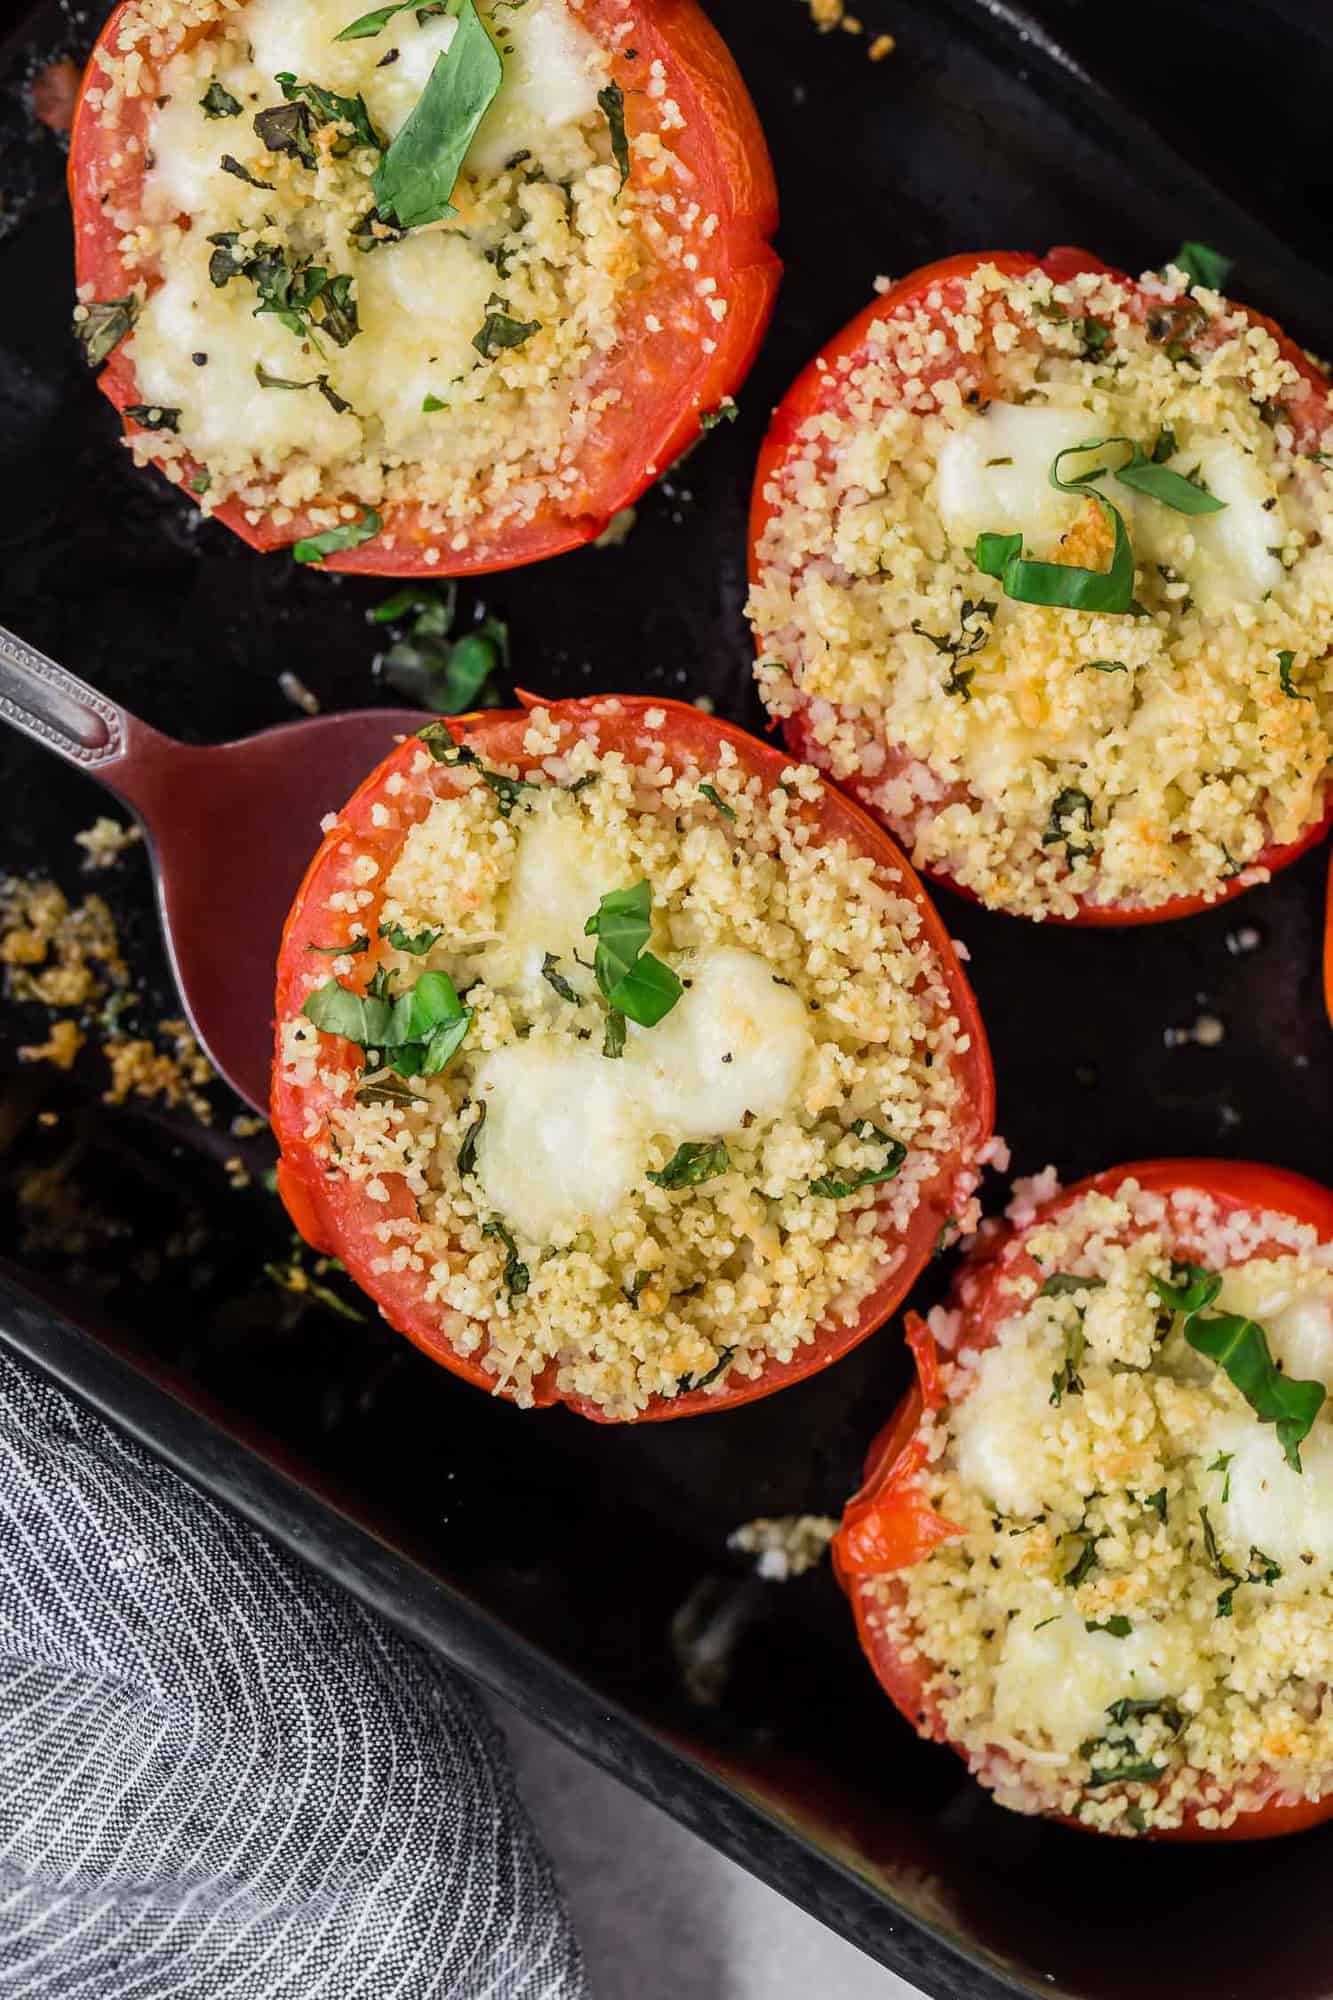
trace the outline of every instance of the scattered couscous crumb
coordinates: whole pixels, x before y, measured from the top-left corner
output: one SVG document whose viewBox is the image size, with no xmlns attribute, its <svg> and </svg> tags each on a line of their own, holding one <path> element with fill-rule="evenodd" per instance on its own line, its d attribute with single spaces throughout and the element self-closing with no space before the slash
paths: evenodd
<svg viewBox="0 0 1333 2000">
<path fill-rule="evenodd" d="M 923 1674 L 920 1726 L 953 1743 L 1002 1802 L 1021 1811 L 1076 1815 L 1085 1826 L 1116 1833 L 1168 1830 L 1196 1812 L 1203 1827 L 1221 1827 L 1274 1797 L 1319 1798 L 1333 1788 L 1330 1626 L 1333 1555 L 1323 1498 L 1333 1477 L 1333 1420 L 1325 1403 L 1299 1441 L 1300 1470 L 1225 1369 L 1185 1335 L 1215 1310 L 1262 1327 L 1269 1352 L 1290 1385 L 1329 1376 L 1333 1337 L 1333 1243 L 1285 1215 L 1219 1203 L 1198 1187 L 1152 1192 L 1127 1178 L 1109 1191 L 1092 1189 L 1047 1214 L 1019 1195 L 1024 1231 L 961 1283 L 961 1308 L 939 1354 L 944 1406 L 921 1421 L 923 1500 L 955 1532 L 912 1567 L 861 1580 L 862 1608 L 902 1662 Z M 1203 1305 L 1179 1303 L 1205 1277 Z M 994 1339 L 971 1344 L 976 1325 Z"/>
<path fill-rule="evenodd" d="M 101 871 L 113 865 L 128 848 L 139 843 L 142 838 L 142 830 L 138 822 L 121 823 L 108 816 L 98 816 L 91 826 L 75 835 L 75 840 L 85 851 L 83 866 L 86 872 Z"/>
<path fill-rule="evenodd" d="M 318 697 L 293 670 L 284 670 L 278 677 L 278 685 L 285 699 L 308 716 L 318 715 L 321 711 L 321 705 Z"/>
<path fill-rule="evenodd" d="M 896 37 L 887 33 L 882 33 L 873 38 L 868 48 L 867 53 L 870 60 L 876 62 L 886 59 L 896 49 Z"/>
<path fill-rule="evenodd" d="M 758 1517 L 737 1528 L 728 1536 L 728 1547 L 754 1555 L 756 1573 L 765 1580 L 782 1581 L 802 1575 L 823 1560 L 838 1525 L 837 1519 L 820 1515 L 803 1514 L 778 1517 Z"/>
<path fill-rule="evenodd" d="M 130 1038 L 113 1033 L 101 1045 L 110 1071 L 110 1083 L 102 1098 L 106 1104 L 119 1105 L 134 1097 L 146 1100 L 161 1099 L 169 1108 L 186 1107 L 201 1124 L 212 1124 L 213 1109 L 203 1090 L 218 1079 L 184 1019 L 171 1018 L 159 1022 L 158 1029 L 171 1045 L 166 1051 L 147 1038 Z"/>
<path fill-rule="evenodd" d="M 73 1020 L 66 1018 L 52 1022 L 49 1036 L 44 1043 L 20 1046 L 18 1052 L 20 1060 L 27 1062 L 45 1061 L 57 1069 L 67 1071 L 71 1069 L 87 1038 L 84 1032 Z"/>
</svg>

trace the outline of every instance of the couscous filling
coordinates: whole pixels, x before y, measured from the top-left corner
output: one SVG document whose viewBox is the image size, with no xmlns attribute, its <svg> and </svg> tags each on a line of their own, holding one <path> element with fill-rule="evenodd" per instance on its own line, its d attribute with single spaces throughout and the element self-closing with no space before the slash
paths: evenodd
<svg viewBox="0 0 1333 2000">
<path fill-rule="evenodd" d="M 126 19 L 93 93 L 101 118 L 114 128 L 135 92 L 154 92 L 144 136 L 122 141 L 144 168 L 135 211 L 116 216 L 132 292 L 113 302 L 82 296 L 76 316 L 90 349 L 130 330 L 125 352 L 137 376 L 135 453 L 190 484 L 206 511 L 230 499 L 279 526 L 297 517 L 344 548 L 378 531 L 389 508 L 420 505 L 422 531 L 460 549 L 480 516 L 492 524 L 584 505 L 588 456 L 623 395 L 609 373 L 625 337 L 625 312 L 663 270 L 694 270 L 718 220 L 679 195 L 669 137 L 684 126 L 659 64 L 632 55 L 642 73 L 631 134 L 613 64 L 629 26 L 599 40 L 573 0 L 471 0 L 359 12 L 354 0 L 142 0 Z M 699 277 L 698 325 L 671 332 L 704 340 L 727 308 L 714 279 Z"/>
<path fill-rule="evenodd" d="M 862 1301 L 894 1270 L 919 1193 L 958 1152 L 965 1036 L 916 908 L 881 865 L 841 841 L 813 840 L 804 808 L 824 787 L 809 767 L 790 766 L 777 787 L 744 770 L 725 739 L 711 768 L 656 738 L 665 712 L 647 710 L 649 754 L 632 762 L 588 731 L 572 740 L 538 709 L 525 736 L 526 772 L 460 754 L 443 730 L 415 753 L 422 769 L 440 758 L 449 778 L 384 870 L 349 839 L 327 907 L 329 955 L 311 959 L 300 1010 L 283 1024 L 284 1075 L 310 1105 L 308 1138 L 329 1174 L 381 1205 L 403 1187 L 412 1200 L 376 1226 L 378 1272 L 415 1272 L 448 1340 L 522 1403 L 552 1364 L 559 1392 L 631 1417 L 653 1398 L 746 1380 L 810 1342 L 823 1323 L 852 1324 Z M 405 781 L 397 773 L 375 815 L 392 828 Z M 327 1037 L 340 1033 L 361 1045 L 351 1064 Z"/>
<path fill-rule="evenodd" d="M 923 1477 L 932 1507 L 960 1532 L 911 1569 L 871 1581 L 872 1617 L 925 1672 L 924 1701 L 1001 1801 L 1022 1811 L 1068 1814 L 1111 1833 L 1174 1828 L 1190 1810 L 1204 1827 L 1220 1827 L 1276 1797 L 1320 1798 L 1333 1784 L 1333 1428 L 1325 1391 L 1333 1381 L 1333 1246 L 1282 1215 L 1221 1212 L 1198 1191 L 1159 1197 L 1126 1180 L 1113 1194 L 1090 1193 L 1031 1229 L 1005 1289 L 993 1344 L 973 1350 L 957 1314 L 933 1315 L 942 1343 L 946 1405 L 926 1421 L 930 1460 Z"/>
<path fill-rule="evenodd" d="M 1211 897 L 1273 846 L 1297 841 L 1323 811 L 1333 719 L 1333 412 L 1263 328 L 1175 268 L 1128 283 L 1093 271 L 1058 284 L 1039 268 L 1014 276 L 984 263 L 875 321 L 858 352 L 829 369 L 827 407 L 808 419 L 765 490 L 773 511 L 760 539 L 749 611 L 761 649 L 760 685 L 775 714 L 801 714 L 810 754 L 872 802 L 911 844 L 917 865 L 945 872 L 990 904 L 1034 917 L 1075 915 L 1081 900 L 1151 908 L 1179 896 Z"/>
</svg>

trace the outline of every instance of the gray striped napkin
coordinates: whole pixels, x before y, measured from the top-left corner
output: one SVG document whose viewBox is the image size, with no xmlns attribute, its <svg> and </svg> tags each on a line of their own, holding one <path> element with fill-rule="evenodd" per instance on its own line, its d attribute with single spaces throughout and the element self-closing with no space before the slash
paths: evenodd
<svg viewBox="0 0 1333 2000">
<path fill-rule="evenodd" d="M 580 1955 L 549 1867 L 518 1801 L 499 1734 L 472 1694 L 425 1655 L 0 1349 L 0 1993 L 30 2000 L 552 2000 L 588 2000 Z"/>
</svg>

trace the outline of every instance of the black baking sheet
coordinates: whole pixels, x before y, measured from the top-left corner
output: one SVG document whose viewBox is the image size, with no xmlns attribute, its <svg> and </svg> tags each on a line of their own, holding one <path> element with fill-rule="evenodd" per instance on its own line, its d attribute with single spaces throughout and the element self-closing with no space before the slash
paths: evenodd
<svg viewBox="0 0 1333 2000">
<path fill-rule="evenodd" d="M 1333 1835 L 1235 1852 L 1131 1849 L 1025 1822 L 988 1804 L 948 1754 L 918 1744 L 876 1690 L 826 1569 L 785 1585 L 756 1583 L 724 1543 L 752 1515 L 837 1511 L 906 1374 L 893 1330 L 822 1377 L 748 1410 L 643 1430 L 594 1428 L 562 1412 L 526 1416 L 456 1383 L 387 1332 L 315 1311 L 297 1320 L 259 1270 L 288 1243 L 271 1195 L 227 1186 L 226 1158 L 265 1159 L 260 1143 L 99 1104 L 96 1062 L 70 1080 L 13 1063 L 15 1045 L 41 1037 L 35 1014 L 0 1014 L 0 1241 L 64 1308 L 0 1297 L 3 1330 L 200 1479 L 920 1984 L 940 2000 L 1020 1991 L 1094 2000 L 1330 2000 L 1333 1936 L 1319 1893 Z M 868 297 L 871 279 L 959 249 L 1078 242 L 1134 269 L 1160 261 L 1187 235 L 1234 254 L 1237 288 L 1315 348 L 1333 349 L 1333 283 L 1320 270 L 1330 179 L 1322 102 L 1333 42 L 1322 16 L 1298 7 L 1043 4 L 1040 22 L 979 0 L 859 0 L 867 34 L 815 37 L 801 0 L 713 0 L 769 129 L 781 185 L 787 275 L 773 329 L 732 426 L 722 426 L 642 504 L 629 541 L 463 589 L 465 616 L 495 610 L 510 622 L 516 678 L 553 695 L 622 688 L 711 699 L 723 715 L 758 724 L 741 610 L 749 475 L 768 411 L 797 367 Z M 21 88 L 41 59 L 88 46 L 86 15 L 44 4 L 10 27 L 0 120 L 0 619 L 168 731 L 196 741 L 229 738 L 289 716 L 277 676 L 291 669 L 331 708 L 382 701 L 365 613 L 388 589 L 257 558 L 130 462 L 68 339 L 69 240 L 58 145 L 27 120 Z M 1112 934 L 1041 929 L 940 899 L 970 963 L 997 1057 L 1002 1130 L 1022 1172 L 1055 1162 L 1067 1177 L 1127 1158 L 1166 1153 L 1250 1155 L 1328 1178 L 1332 1064 L 1317 982 L 1323 857 L 1317 854 L 1231 907 L 1178 925 Z M 0 783 L 9 806 L 0 866 L 53 873 L 82 893 L 71 836 L 103 807 L 91 783 L 3 732 Z M 171 1011 L 142 855 L 92 885 L 112 900 L 144 990 L 142 1020 Z M 730 1634 L 726 1674 L 685 1673 L 671 1636 L 686 1626 Z M 1046 28 L 1118 78 L 1108 94 L 1042 41 Z M 1206 1012 L 1224 1024 L 1217 1046 L 1176 1039 Z M 314 823 L 332 801 L 307 796 L 293 770 L 293 808 Z M 887 62 L 866 61 L 868 34 L 896 34 Z M 144 1376 L 207 1409 L 202 1422 Z"/>
</svg>

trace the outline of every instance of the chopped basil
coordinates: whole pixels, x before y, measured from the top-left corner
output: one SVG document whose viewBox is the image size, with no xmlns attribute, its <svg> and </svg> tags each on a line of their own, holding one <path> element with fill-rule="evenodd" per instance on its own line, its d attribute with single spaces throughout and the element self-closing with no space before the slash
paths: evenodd
<svg viewBox="0 0 1333 2000">
<path fill-rule="evenodd" d="M 650 1272 L 640 1269 L 635 1269 L 630 1284 L 621 1288 L 624 1295 L 637 1311 L 640 1294 L 649 1281 Z"/>
<path fill-rule="evenodd" d="M 379 937 L 388 941 L 393 948 L 412 956 L 424 956 L 438 941 L 443 934 L 443 929 L 425 930 L 412 935 L 396 924 L 381 924 L 378 928 Z"/>
<path fill-rule="evenodd" d="M 1158 1715 L 1173 1735 L 1178 1735 L 1184 1727 L 1185 1719 L 1176 1702 L 1170 1698 L 1144 1698 L 1122 1697 L 1108 1707 L 1106 1713 L 1114 1725 L 1123 1728 L 1128 1722 Z"/>
<path fill-rule="evenodd" d="M 320 563 L 329 555 L 357 547 L 378 535 L 383 525 L 381 516 L 369 508 L 358 521 L 344 524 L 297 541 L 292 550 L 293 559 L 301 563 Z"/>
<path fill-rule="evenodd" d="M 606 1059 L 617 1059 L 623 1057 L 626 1041 L 626 1016 L 615 1008 L 610 1008 L 607 1013 L 604 1028 L 602 1053 Z"/>
<path fill-rule="evenodd" d="M 484 1099 L 478 1102 L 478 1116 L 468 1128 L 457 1156 L 457 1169 L 461 1178 L 474 1172 L 477 1147 L 486 1118 L 488 1106 Z"/>
<path fill-rule="evenodd" d="M 1084 357 L 1093 358 L 1101 353 L 1111 339 L 1111 329 L 1104 323 L 1089 315 L 1074 321 L 1073 328 L 1081 343 Z"/>
<path fill-rule="evenodd" d="M 677 1189 L 701 1184 L 728 1171 L 730 1164 L 729 1154 L 724 1140 L 682 1143 L 665 1167 L 659 1171 L 648 1170 L 647 1179 L 663 1189 Z"/>
<path fill-rule="evenodd" d="M 493 359 L 496 353 L 521 346 L 534 334 L 542 329 L 539 321 L 523 322 L 508 315 L 505 301 L 495 297 L 490 303 L 481 327 L 472 339 L 472 345 L 484 359 Z"/>
<path fill-rule="evenodd" d="M 418 227 L 456 214 L 451 198 L 464 158 L 480 123 L 499 90 L 503 75 L 501 59 L 471 0 L 456 0 L 457 28 L 448 48 L 438 57 L 420 97 L 374 172 L 373 187 L 378 212 L 404 229 Z"/>
<path fill-rule="evenodd" d="M 1116 1639 L 1122 1639 L 1131 1635 L 1133 1628 L 1130 1619 L 1122 1614 L 1114 1614 L 1104 1621 L 1085 1620 L 1085 1630 L 1090 1633 L 1104 1632 Z"/>
<path fill-rule="evenodd" d="M 991 624 L 998 605 L 992 600 L 975 601 L 965 597 L 960 610 L 960 628 L 956 635 L 938 635 L 925 630 L 918 619 L 912 621 L 911 630 L 928 641 L 951 661 L 950 674 L 944 685 L 944 692 L 959 695 L 966 702 L 971 700 L 971 682 L 976 670 L 961 664 L 983 649 L 991 637 Z M 972 624 L 974 618 L 984 622 Z"/>
<path fill-rule="evenodd" d="M 1127 664 L 1121 660 L 1100 659 L 1081 663 L 1079 671 L 1091 670 L 1104 673 L 1125 672 L 1129 671 Z"/>
<path fill-rule="evenodd" d="M 305 103 L 293 102 L 267 108 L 256 114 L 252 122 L 256 133 L 269 152 L 296 157 L 305 167 L 313 169 L 317 164 L 317 157 L 312 140 L 310 115 Z"/>
<path fill-rule="evenodd" d="M 492 674 L 509 669 L 508 629 L 504 621 L 489 615 L 476 627 L 454 639 L 449 637 L 456 613 L 457 589 L 425 585 L 396 592 L 371 614 L 375 623 L 403 623 L 406 629 L 375 662 L 375 669 L 397 692 L 439 714 L 458 714 L 479 705 Z"/>
<path fill-rule="evenodd" d="M 220 82 L 213 80 L 198 103 L 209 119 L 223 119 L 239 115 L 244 107 Z"/>
<path fill-rule="evenodd" d="M 1006 595 L 1020 602 L 1119 615 L 1130 611 L 1133 603 L 1134 557 L 1123 517 L 1112 503 L 1088 484 L 1105 470 L 1099 466 L 1067 482 L 1059 473 L 1063 458 L 1102 449 L 1114 439 L 1094 439 L 1055 454 L 1047 477 L 1057 490 L 1093 500 L 1114 528 L 1112 560 L 1106 572 L 1023 557 L 1021 535 L 981 534 L 977 539 L 972 558 L 983 572 L 999 579 Z"/>
<path fill-rule="evenodd" d="M 1292 678 L 1295 656 L 1293 651 L 1284 649 L 1277 652 L 1279 671 L 1279 684 L 1282 693 L 1291 699 L 1309 702 L 1314 698 L 1297 690 Z"/>
<path fill-rule="evenodd" d="M 211 475 L 207 469 L 202 469 L 189 480 L 189 490 L 198 495 L 202 495 L 208 491 L 211 485 Z"/>
<path fill-rule="evenodd" d="M 624 94 L 619 85 L 613 80 L 597 93 L 597 102 L 608 123 L 613 158 L 619 173 L 618 197 L 630 175 L 630 154 L 624 114 Z"/>
<path fill-rule="evenodd" d="M 390 218 L 382 215 L 377 207 L 371 206 L 353 225 L 349 233 L 349 240 L 361 253 L 368 254 L 381 247 L 401 240 L 406 232 Z"/>
<path fill-rule="evenodd" d="M 1144 1506 L 1156 1514 L 1160 1522 L 1165 1525 L 1167 1517 L 1167 1496 L 1165 1486 L 1145 1497 Z"/>
<path fill-rule="evenodd" d="M 131 404 L 125 406 L 123 414 L 129 417 L 146 429 L 178 432 L 181 409 L 149 404 Z"/>
<path fill-rule="evenodd" d="M 1203 243 L 1184 241 L 1169 262 L 1183 272 L 1192 285 L 1199 284 L 1211 290 L 1221 291 L 1227 280 L 1233 266 L 1233 260 Z"/>
<path fill-rule="evenodd" d="M 370 939 L 365 933 L 357 933 L 351 940 L 343 944 L 323 945 L 308 943 L 304 949 L 325 955 L 358 955 L 370 949 Z"/>
<path fill-rule="evenodd" d="M 865 1119 L 853 1120 L 850 1131 L 858 1139 L 885 1147 L 885 1157 L 881 1166 L 854 1173 L 846 1178 L 836 1175 L 823 1175 L 810 1182 L 810 1193 L 834 1199 L 845 1198 L 868 1186 L 886 1183 L 896 1177 L 907 1157 L 907 1146 Z"/>
<path fill-rule="evenodd" d="M 1056 796 L 1052 803 L 1046 828 L 1041 838 L 1042 846 L 1064 843 L 1069 864 L 1091 856 L 1095 850 L 1093 844 L 1075 843 L 1075 831 L 1091 832 L 1093 825 L 1093 805 L 1087 795 L 1076 787 L 1065 787 Z"/>
<path fill-rule="evenodd" d="M 130 332 L 139 314 L 140 302 L 134 293 L 119 298 L 81 303 L 75 309 L 74 332 L 80 342 L 87 365 L 94 368 L 101 365 L 120 341 Z"/>
<path fill-rule="evenodd" d="M 374 125 L 362 95 L 346 97 L 315 84 L 297 81 L 293 72 L 278 72 L 275 77 L 288 104 L 307 106 L 317 130 L 331 125 L 351 127 L 350 135 L 341 131 L 329 149 L 336 156 L 344 155 L 356 147 L 366 147 L 383 153 L 384 142 Z"/>
<path fill-rule="evenodd" d="M 357 304 L 350 294 L 354 280 L 348 274 L 338 274 L 329 279 L 318 295 L 320 314 L 318 324 L 321 332 L 325 333 L 340 346 L 346 346 L 359 331 Z"/>
<path fill-rule="evenodd" d="M 1065 1395 L 1082 1395 L 1084 1386 L 1079 1372 L 1087 1346 L 1081 1310 L 1074 1324 L 1066 1330 L 1064 1358 L 1060 1367 L 1052 1376 L 1052 1388 L 1048 1399 L 1051 1407 L 1059 1407 Z"/>
<path fill-rule="evenodd" d="M 380 967 L 365 994 L 358 994 L 332 978 L 306 998 L 302 1011 L 319 1029 L 380 1053 L 386 1067 L 402 1076 L 431 1075 L 443 1070 L 464 1040 L 472 1019 L 472 1009 L 463 1006 L 449 977 L 442 972 L 423 972 L 413 986 L 394 999 L 384 967 Z"/>
<path fill-rule="evenodd" d="M 479 776 L 494 795 L 501 818 L 510 818 L 524 790 L 541 788 L 532 781 L 511 778 L 484 766 L 474 750 L 465 744 L 457 744 L 445 725 L 433 722 L 418 732 L 419 739 L 425 744 L 434 760 L 451 767 L 462 765 L 475 766 Z"/>
<path fill-rule="evenodd" d="M 559 957 L 549 951 L 544 954 L 542 969 L 542 977 L 550 985 L 560 998 L 574 1005 L 581 1005 L 583 997 L 559 971 Z"/>
<path fill-rule="evenodd" d="M 1221 1289 L 1221 1276 L 1189 1263 L 1172 1263 L 1170 1280 L 1153 1277 L 1150 1281 L 1151 1288 L 1160 1302 L 1172 1312 L 1189 1318 L 1211 1303 Z"/>
<path fill-rule="evenodd" d="M 585 923 L 585 935 L 597 937 L 594 966 L 597 983 L 610 1008 L 643 1027 L 653 1027 L 674 1007 L 684 990 L 678 977 L 668 966 L 645 949 L 651 932 L 651 886 L 645 879 L 629 889 L 612 891 L 602 897 L 598 909 Z"/>
<path fill-rule="evenodd" d="M 1102 1534 L 1089 1534 L 1081 1528 L 1075 1532 L 1083 1537 L 1079 1554 L 1072 1565 L 1063 1575 L 1062 1581 L 1070 1588 L 1077 1589 L 1098 1564 L 1097 1543 L 1103 1538 Z"/>
<path fill-rule="evenodd" d="M 1100 1278 L 1065 1272 L 1053 1272 L 1043 1283 L 1039 1297 L 1061 1297 L 1073 1295 L 1081 1291 L 1092 1291 L 1103 1287 L 1105 1281 Z"/>
<path fill-rule="evenodd" d="M 739 405 L 733 400 L 727 399 L 714 408 L 701 413 L 699 421 L 701 431 L 711 431 L 724 421 L 735 422 L 739 416 Z"/>
<path fill-rule="evenodd" d="M 1223 1485 L 1220 1498 L 1225 1505 L 1230 1499 L 1230 1475 L 1229 1468 L 1234 1458 L 1234 1454 L 1219 1451 L 1215 1459 L 1205 1470 L 1212 1472 L 1221 1472 L 1223 1476 Z"/>
<path fill-rule="evenodd" d="M 724 800 L 716 788 L 710 783 L 699 783 L 698 790 L 728 821 L 735 822 L 737 817 L 735 810 Z"/>
<path fill-rule="evenodd" d="M 493 1214 L 483 1226 L 482 1235 L 498 1239 L 503 1245 L 507 1253 L 503 1273 L 503 1281 L 511 1297 L 521 1296 L 527 1292 L 530 1284 L 530 1273 L 527 1266 L 519 1257 L 515 1240 L 500 1217 Z"/>
<path fill-rule="evenodd" d="M 1166 1766 L 1144 1759 L 1127 1761 L 1117 1766 L 1093 1766 L 1085 1783 L 1085 1789 L 1094 1789 L 1117 1783 L 1152 1783 L 1165 1774 Z"/>
<path fill-rule="evenodd" d="M 1185 1338 L 1192 1348 L 1221 1366 L 1262 1423 L 1273 1423 L 1287 1463 L 1297 1474 L 1303 1471 L 1299 1450 L 1328 1394 L 1323 1382 L 1293 1380 L 1284 1375 L 1273 1360 L 1265 1332 L 1256 1321 L 1236 1314 L 1215 1314 L 1204 1320 L 1192 1315 L 1185 1325 Z"/>
<path fill-rule="evenodd" d="M 1232 1617 L 1235 1591 L 1244 1579 L 1229 1564 L 1223 1556 L 1206 1507 L 1200 1507 L 1200 1517 L 1204 1535 L 1205 1553 L 1210 1567 L 1216 1576 L 1228 1585 L 1218 1596 L 1215 1614 L 1220 1617 Z"/>
<path fill-rule="evenodd" d="M 262 181 L 230 154 L 224 153 L 221 157 L 219 163 L 221 170 L 255 188 L 266 191 L 273 191 L 275 184 Z"/>
<path fill-rule="evenodd" d="M 719 1349 L 719 1358 L 712 1368 L 699 1377 L 682 1377 L 678 1386 L 681 1393 L 696 1391 L 708 1387 L 724 1373 L 737 1352 L 736 1346 L 732 1345 Z"/>
<path fill-rule="evenodd" d="M 347 413 L 352 406 L 334 390 L 327 375 L 322 373 L 315 377 L 304 380 L 285 378 L 270 374 L 261 363 L 257 363 L 254 370 L 255 376 L 261 388 L 294 391 L 316 388 L 337 414 Z"/>
</svg>

